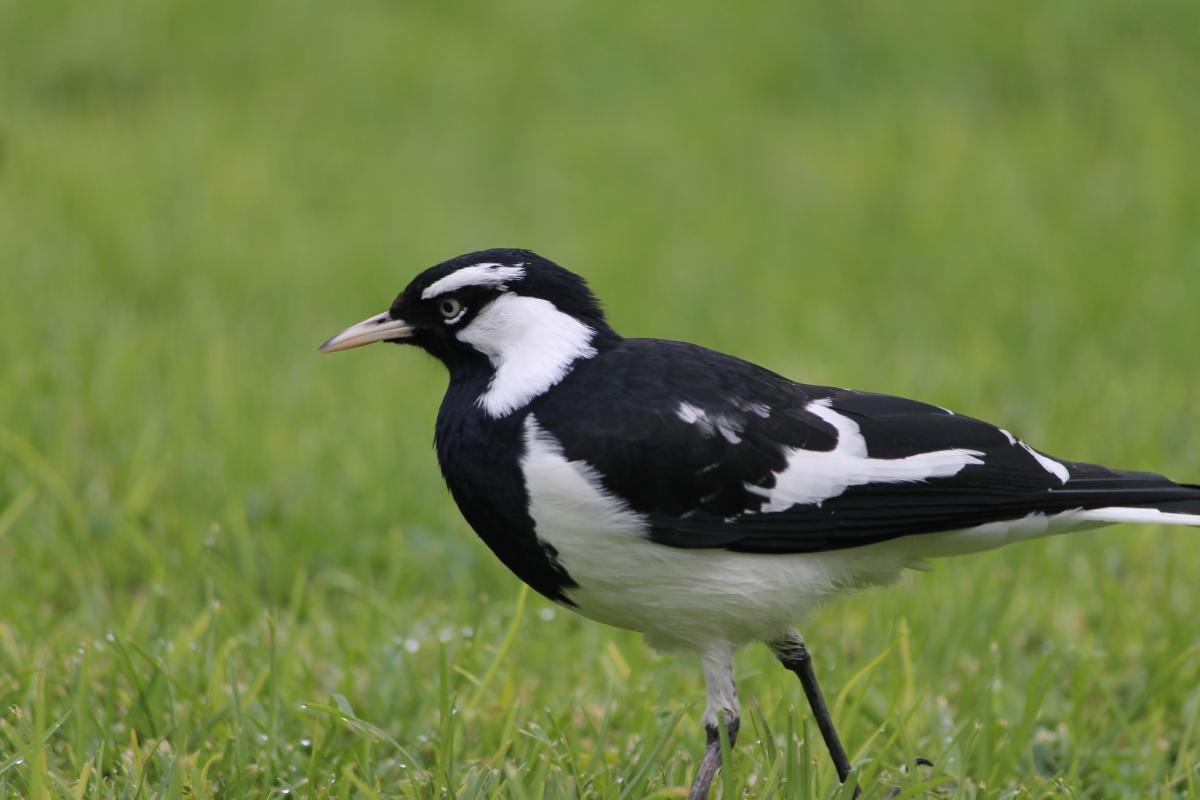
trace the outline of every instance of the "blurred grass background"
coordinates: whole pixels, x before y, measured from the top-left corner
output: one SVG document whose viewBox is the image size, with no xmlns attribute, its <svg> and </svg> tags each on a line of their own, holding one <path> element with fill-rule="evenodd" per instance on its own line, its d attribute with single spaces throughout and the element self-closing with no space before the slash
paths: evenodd
<svg viewBox="0 0 1200 800">
<path fill-rule="evenodd" d="M 377 347 L 326 360 L 314 349 L 327 335 L 384 307 L 417 270 L 463 251 L 492 246 L 529 246 L 588 276 L 621 332 L 692 340 L 763 363 L 799 380 L 907 394 L 1001 423 L 1053 454 L 1200 479 L 1200 94 L 1200 5 L 1184 2 L 789 3 L 481 3 L 0 0 L 0 797 L 682 797 L 699 753 L 703 689 L 696 663 L 652 654 L 633 636 L 566 615 L 520 589 L 464 525 L 443 488 L 429 441 L 445 376 L 419 353 Z M 1199 549 L 1194 531 L 1123 527 L 978 556 L 824 609 L 803 627 L 870 798 L 898 784 L 908 797 L 1196 797 L 1200 711 Z M 720 790 L 724 797 L 832 797 L 838 788 L 796 683 L 761 650 L 738 656 L 747 733 Z M 935 770 L 901 771 L 916 754 L 935 759 Z"/>
</svg>

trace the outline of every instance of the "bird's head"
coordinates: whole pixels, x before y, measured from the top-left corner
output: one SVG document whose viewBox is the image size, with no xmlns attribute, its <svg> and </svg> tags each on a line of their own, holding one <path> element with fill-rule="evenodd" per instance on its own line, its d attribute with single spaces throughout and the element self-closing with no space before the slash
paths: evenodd
<svg viewBox="0 0 1200 800">
<path fill-rule="evenodd" d="M 582 278 L 529 250 L 493 249 L 462 255 L 422 271 L 395 299 L 389 309 L 335 335 L 320 347 L 321 352 L 334 352 L 381 341 L 417 345 L 444 362 L 453 374 L 477 367 L 492 371 L 562 374 L 573 361 L 591 356 L 617 337 L 606 322 L 600 305 Z"/>
</svg>

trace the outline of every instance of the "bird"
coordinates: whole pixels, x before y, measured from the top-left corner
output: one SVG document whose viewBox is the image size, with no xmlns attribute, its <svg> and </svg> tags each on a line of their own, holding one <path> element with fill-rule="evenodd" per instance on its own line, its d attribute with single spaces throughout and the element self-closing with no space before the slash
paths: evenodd
<svg viewBox="0 0 1200 800">
<path fill-rule="evenodd" d="M 584 278 L 529 250 L 502 247 L 464 254 L 421 271 L 384 311 L 338 333 L 318 348 L 327 354 L 381 341 L 416 346 L 444 363 L 450 380 L 435 421 L 435 450 L 445 484 L 467 523 L 512 573 L 546 598 L 601 623 L 640 632 L 652 648 L 696 654 L 706 684 L 705 744 L 688 797 L 703 800 L 721 764 L 721 727 L 733 746 L 740 720 L 732 657 L 744 645 L 765 642 L 783 666 L 797 675 L 840 781 L 846 783 L 852 768 L 820 689 L 806 642 L 796 628 L 815 607 L 846 591 L 894 582 L 905 569 L 925 567 L 930 559 L 974 553 L 1053 534 L 1125 522 L 1200 526 L 1200 488 L 1156 475 L 1052 458 L 1003 428 L 934 405 L 884 394 L 798 383 L 748 361 L 687 342 L 623 337 L 613 329 Z"/>
</svg>

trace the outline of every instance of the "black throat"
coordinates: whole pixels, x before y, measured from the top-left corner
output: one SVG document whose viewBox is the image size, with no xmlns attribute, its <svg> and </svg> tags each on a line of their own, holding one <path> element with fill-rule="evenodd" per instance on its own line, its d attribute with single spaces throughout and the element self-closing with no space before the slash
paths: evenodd
<svg viewBox="0 0 1200 800">
<path fill-rule="evenodd" d="M 524 450 L 524 426 L 529 409 L 520 409 L 497 419 L 490 417 L 477 405 L 477 400 L 487 388 L 493 373 L 487 359 L 481 355 L 476 359 L 464 359 L 450 366 L 451 380 L 437 417 L 435 441 L 440 467 L 449 490 L 466 521 L 500 560 L 518 577 L 547 598 L 568 605 L 574 605 L 563 592 L 577 585 L 557 560 L 554 548 L 538 539 L 533 521 L 528 512 L 528 495 L 521 466 Z"/>
</svg>

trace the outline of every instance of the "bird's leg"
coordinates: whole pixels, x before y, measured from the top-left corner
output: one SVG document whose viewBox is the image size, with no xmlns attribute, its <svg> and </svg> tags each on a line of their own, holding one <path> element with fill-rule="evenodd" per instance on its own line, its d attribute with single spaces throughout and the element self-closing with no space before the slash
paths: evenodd
<svg viewBox="0 0 1200 800">
<path fill-rule="evenodd" d="M 718 726 L 723 719 L 727 727 L 728 739 L 731 749 L 735 742 L 740 724 L 739 707 L 733 673 L 733 649 L 727 645 L 710 649 L 701 653 L 701 660 L 705 678 L 708 702 L 704 718 L 706 733 L 706 748 L 695 778 L 688 796 L 689 800 L 706 800 L 713 780 L 721 764 L 721 746 Z"/>
<path fill-rule="evenodd" d="M 784 667 L 796 674 L 799 678 L 820 731 L 835 766 L 840 782 L 845 783 L 850 772 L 851 765 L 837 733 L 814 672 L 812 660 L 800 635 L 793 630 L 768 644 Z M 855 786 L 853 796 L 857 798 L 860 793 L 859 787 Z"/>
</svg>

